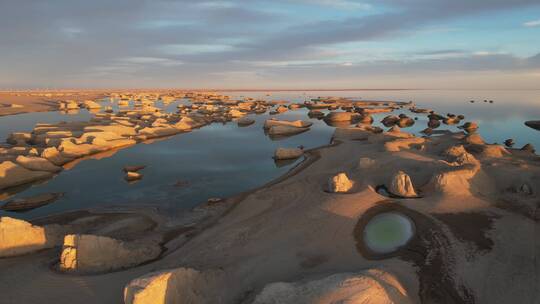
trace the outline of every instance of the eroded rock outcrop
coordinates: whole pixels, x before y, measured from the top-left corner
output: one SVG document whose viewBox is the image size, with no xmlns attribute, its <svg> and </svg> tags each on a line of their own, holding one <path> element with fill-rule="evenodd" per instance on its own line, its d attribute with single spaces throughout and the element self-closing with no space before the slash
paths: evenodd
<svg viewBox="0 0 540 304">
<path fill-rule="evenodd" d="M 389 152 L 397 152 L 403 149 L 410 149 L 413 147 L 417 147 L 415 148 L 421 149 L 421 148 L 425 142 L 425 138 L 417 137 L 413 137 L 409 138 L 401 138 L 394 140 L 386 142 L 384 146 L 384 149 Z"/>
<path fill-rule="evenodd" d="M 470 194 L 471 189 L 470 180 L 475 176 L 478 171 L 479 167 L 475 166 L 465 166 L 458 169 L 449 169 L 444 171 L 437 174 L 432 177 L 428 184 L 428 188 L 437 193 L 444 193 L 450 195 L 466 195 Z"/>
<path fill-rule="evenodd" d="M 294 121 L 290 121 L 273 119 L 270 119 L 266 120 L 263 127 L 265 130 L 269 130 L 273 127 L 279 126 L 283 126 L 297 128 L 309 128 L 312 124 L 311 122 L 299 120 Z"/>
<path fill-rule="evenodd" d="M 359 114 L 350 112 L 331 112 L 324 117 L 324 120 L 328 122 L 342 122 L 351 121 L 355 120 L 359 118 Z"/>
<path fill-rule="evenodd" d="M 307 128 L 297 127 L 279 125 L 275 125 L 277 126 L 272 126 L 267 130 L 268 135 L 275 136 L 289 136 L 299 134 L 307 131 L 311 128 L 305 127 Z"/>
<path fill-rule="evenodd" d="M 318 280 L 288 283 L 284 282 L 273 283 L 266 285 L 262 291 L 257 295 L 253 304 L 273 304 L 278 303 L 282 304 L 311 303 L 325 304 L 340 303 L 365 303 L 382 304 L 399 303 L 403 304 L 408 303 L 412 303 L 403 287 L 392 275 L 378 270 L 370 270 L 360 273 L 347 273 L 335 274 Z"/>
<path fill-rule="evenodd" d="M 45 171 L 35 171 L 27 169 L 26 168 L 11 161 L 3 161 L 0 165 L 0 189 L 3 189 L 16 186 L 25 184 L 44 179 L 51 177 L 53 173 Z"/>
<path fill-rule="evenodd" d="M 401 197 L 408 198 L 419 197 L 414 187 L 410 177 L 402 171 L 398 171 L 391 179 L 389 187 L 387 187 L 388 191 L 392 194 Z"/>
<path fill-rule="evenodd" d="M 43 227 L 35 226 L 28 222 L 21 220 L 8 217 L 0 217 L 0 257 L 9 257 L 34 252 L 42 249 L 54 247 L 60 242 L 61 238 L 60 228 L 56 225 Z"/>
<path fill-rule="evenodd" d="M 45 171 L 55 173 L 61 171 L 62 169 L 61 167 L 54 164 L 50 161 L 46 159 L 41 157 L 31 156 L 25 156 L 21 155 L 16 158 L 16 163 L 28 169 L 34 171 Z"/>
<path fill-rule="evenodd" d="M 156 258 L 161 252 L 159 245 L 152 241 L 138 241 L 126 242 L 104 236 L 88 235 L 77 235 L 71 234 L 65 236 L 59 266 L 60 271 L 70 272 L 87 273 L 111 271 L 131 267 Z"/>
<path fill-rule="evenodd" d="M 347 192 L 352 189 L 353 185 L 354 187 L 354 182 L 350 180 L 346 174 L 344 173 L 339 173 L 328 180 L 327 190 L 328 192 L 337 193 L 343 193 Z"/>
<path fill-rule="evenodd" d="M 274 159 L 277 160 L 295 159 L 300 157 L 302 156 L 304 152 L 302 149 L 298 148 L 277 148 L 274 154 Z"/>
<path fill-rule="evenodd" d="M 178 268 L 176 269 L 159 272 L 151 273 L 130 282 L 124 289 L 124 300 L 126 304 L 186 303 L 199 304 L 223 303 L 223 296 L 226 292 L 223 285 L 219 284 L 223 277 L 222 271 L 204 271 L 204 272 L 189 268 Z"/>
<path fill-rule="evenodd" d="M 85 100 L 83 103 L 83 107 L 90 110 L 93 109 L 100 109 L 101 107 L 101 105 L 94 101 L 90 100 Z"/>
</svg>

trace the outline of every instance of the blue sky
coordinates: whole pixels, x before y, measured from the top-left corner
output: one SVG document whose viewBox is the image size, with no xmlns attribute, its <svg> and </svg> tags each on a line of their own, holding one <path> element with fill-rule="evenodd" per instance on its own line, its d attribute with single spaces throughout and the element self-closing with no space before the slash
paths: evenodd
<svg viewBox="0 0 540 304">
<path fill-rule="evenodd" d="M 220 1 L 174 0 L 106 0 L 84 1 L 75 0 L 25 1 L 1 0 L 0 8 L 0 88 L 137 87 L 224 88 L 452 88 L 540 89 L 540 2 L 536 0 L 380 0 L 376 1 L 336 0 L 224 0 Z"/>
</svg>

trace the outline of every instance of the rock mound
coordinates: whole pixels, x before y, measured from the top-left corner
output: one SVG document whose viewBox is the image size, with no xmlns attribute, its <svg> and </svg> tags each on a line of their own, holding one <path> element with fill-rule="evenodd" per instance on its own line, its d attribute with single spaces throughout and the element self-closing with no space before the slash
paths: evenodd
<svg viewBox="0 0 540 304">
<path fill-rule="evenodd" d="M 302 149 L 298 148 L 279 148 L 275 150 L 274 158 L 275 160 L 279 160 L 294 159 L 298 158 L 303 155 L 304 151 Z"/>
<path fill-rule="evenodd" d="M 356 113 L 348 112 L 331 112 L 324 117 L 324 120 L 330 122 L 338 122 L 351 121 L 356 119 L 360 116 Z"/>
<path fill-rule="evenodd" d="M 20 185 L 32 182 L 51 177 L 53 175 L 51 172 L 43 171 L 35 171 L 29 170 L 24 167 L 10 161 L 5 161 L 0 164 L 0 189 L 3 189 Z"/>
<path fill-rule="evenodd" d="M 125 242 L 108 237 L 92 235 L 72 235 L 65 235 L 59 266 L 60 270 L 67 272 L 72 272 L 87 273 L 111 271 L 135 266 L 158 257 L 161 251 L 160 247 L 155 242 L 147 241 L 141 241 Z"/>
<path fill-rule="evenodd" d="M 320 304 L 343 303 L 381 304 L 400 303 L 412 303 L 403 288 L 392 275 L 377 270 L 370 270 L 360 273 L 346 273 L 336 274 L 317 280 L 305 282 L 296 282 L 290 283 L 282 282 L 267 284 L 262 291 L 257 295 L 253 304 L 271 304 L 278 303 L 283 304 L 316 303 Z"/>
<path fill-rule="evenodd" d="M 45 171 L 55 173 L 61 171 L 63 168 L 54 164 L 50 161 L 42 157 L 30 156 L 19 155 L 16 159 L 17 163 L 22 166 L 29 170 L 36 171 Z"/>
<path fill-rule="evenodd" d="M 35 226 L 28 222 L 21 220 L 8 217 L 0 217 L 0 258 L 5 257 L 9 257 L 34 252 L 42 249 L 54 247 L 61 240 L 59 227 L 55 226 L 43 227 Z"/>
<path fill-rule="evenodd" d="M 400 171 L 394 175 L 387 190 L 392 194 L 401 197 L 407 198 L 418 197 L 418 194 L 417 194 L 410 178 L 407 174 L 402 171 Z"/>
<path fill-rule="evenodd" d="M 354 182 L 349 179 L 345 173 L 340 173 L 330 178 L 328 182 L 328 191 L 334 193 L 342 193 L 347 192 L 353 187 L 354 183 Z"/>
<path fill-rule="evenodd" d="M 222 295 L 226 289 L 218 288 L 218 283 L 222 276 L 222 273 L 218 271 L 209 271 L 203 272 L 188 268 L 179 268 L 171 270 L 149 274 L 131 281 L 124 289 L 124 300 L 126 304 L 143 304 L 166 303 L 185 303 L 200 304 L 223 303 Z"/>
<path fill-rule="evenodd" d="M 275 125 L 277 126 L 271 126 L 268 130 L 268 134 L 272 136 L 289 136 L 294 135 L 308 131 L 310 128 L 306 127 L 306 128 L 287 126 Z"/>
</svg>

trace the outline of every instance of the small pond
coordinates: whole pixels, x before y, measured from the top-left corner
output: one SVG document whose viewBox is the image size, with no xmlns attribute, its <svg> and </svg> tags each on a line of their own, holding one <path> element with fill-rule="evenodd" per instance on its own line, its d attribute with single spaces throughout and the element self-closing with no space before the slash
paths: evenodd
<svg viewBox="0 0 540 304">
<path fill-rule="evenodd" d="M 379 214 L 370 219 L 364 228 L 363 237 L 365 245 L 372 251 L 379 254 L 384 254 L 391 253 L 397 250 L 401 247 L 407 244 L 410 239 L 414 236 L 414 224 L 410 218 L 399 213 L 389 212 Z"/>
</svg>

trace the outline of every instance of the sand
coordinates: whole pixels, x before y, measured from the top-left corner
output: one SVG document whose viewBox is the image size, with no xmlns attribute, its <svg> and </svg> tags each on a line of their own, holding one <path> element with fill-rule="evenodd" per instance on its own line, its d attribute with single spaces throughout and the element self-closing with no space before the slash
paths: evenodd
<svg viewBox="0 0 540 304">
<path fill-rule="evenodd" d="M 130 281 L 150 272 L 185 267 L 205 273 L 220 273 L 209 286 L 196 286 L 196 290 L 207 288 L 206 303 L 252 303 L 267 285 L 278 282 L 322 282 L 325 278 L 344 273 L 364 273 L 369 270 L 383 271 L 395 278 L 411 303 L 540 303 L 540 269 L 537 260 L 540 250 L 540 229 L 538 207 L 540 184 L 540 157 L 510 150 L 510 154 L 495 156 L 474 152 L 480 163 L 472 164 L 451 163 L 442 153 L 448 148 L 463 143 L 465 133 L 446 133 L 413 145 L 403 145 L 403 139 L 411 136 L 400 132 L 374 134 L 358 128 L 336 129 L 332 144 L 305 152 L 306 159 L 284 176 L 266 185 L 212 206 L 199 207 L 191 216 L 193 221 L 182 219 L 165 219 L 152 215 L 157 225 L 132 236 L 154 234 L 162 236 L 164 251 L 158 260 L 127 270 L 95 275 L 69 275 L 57 273 L 53 266 L 59 255 L 59 248 L 21 257 L 0 260 L 0 291 L 2 303 L 122 303 L 123 287 Z M 398 212 L 407 216 L 414 222 L 416 233 L 406 245 L 391 253 L 380 254 L 370 251 L 362 240 L 363 228 L 372 217 L 383 212 Z M 379 186 L 388 185 L 399 170 L 408 174 L 420 197 L 407 199 L 383 196 L 374 190 Z M 329 193 L 325 191 L 328 179 L 343 171 L 355 184 L 348 193 Z M 68 223 L 81 216 L 58 216 L 46 222 Z M 525 182 L 533 189 L 533 193 L 519 192 Z M 183 289 L 178 286 L 170 286 L 168 292 Z"/>
<path fill-rule="evenodd" d="M 13 115 L 24 113 L 40 112 L 44 112 L 57 110 L 59 101 L 66 100 L 75 100 L 79 101 L 88 100 L 93 100 L 98 98 L 102 98 L 105 96 L 105 92 L 92 91 L 60 91 L 56 92 L 52 91 L 44 92 L 26 92 L 0 92 L 0 116 Z M 19 105 L 12 107 L 12 104 Z"/>
</svg>

